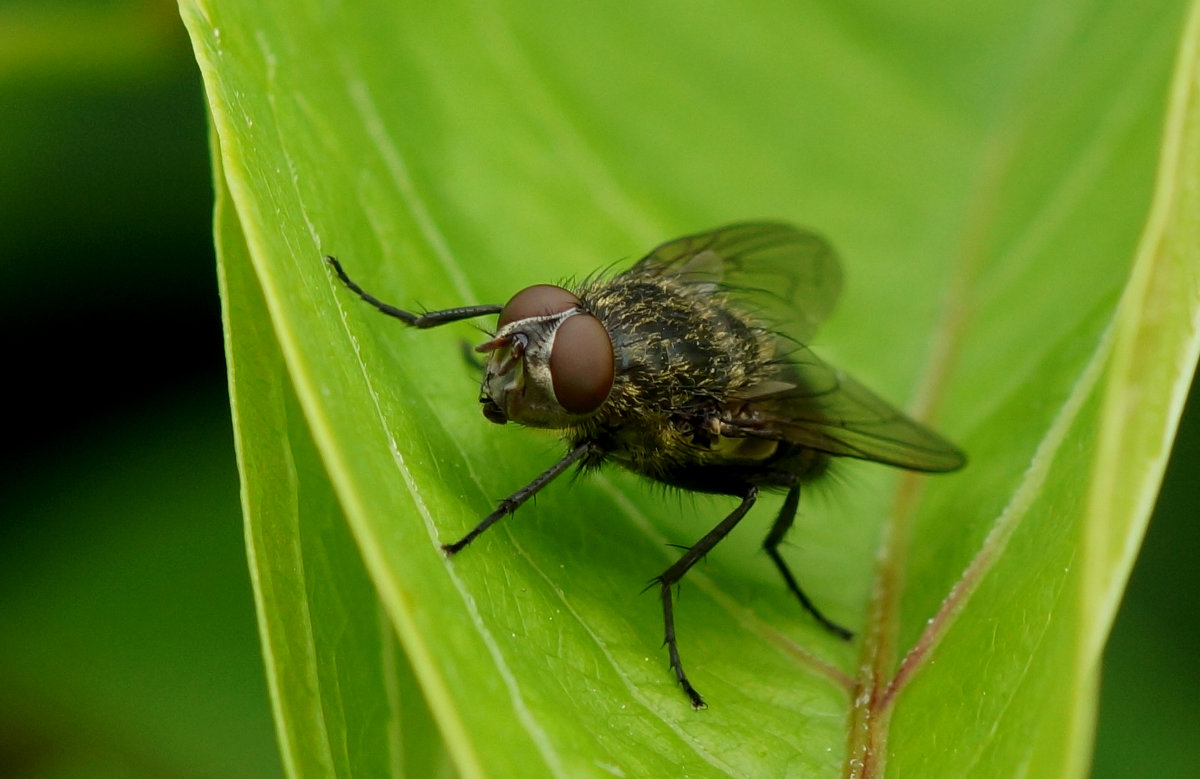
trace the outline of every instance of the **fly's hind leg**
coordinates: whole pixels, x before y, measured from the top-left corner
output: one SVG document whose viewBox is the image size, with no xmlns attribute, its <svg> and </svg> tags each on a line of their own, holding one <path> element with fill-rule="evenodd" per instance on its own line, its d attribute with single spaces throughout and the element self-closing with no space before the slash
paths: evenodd
<svg viewBox="0 0 1200 779">
<path fill-rule="evenodd" d="M 763 543 L 763 547 L 782 575 L 789 589 L 798 599 L 803 607 L 822 625 L 831 632 L 843 639 L 848 640 L 854 636 L 852 632 L 825 617 L 802 591 L 786 563 L 778 551 L 778 547 L 793 524 L 798 507 L 800 495 L 800 485 L 796 484 L 791 487 L 786 497 L 780 512 Z"/>
<path fill-rule="evenodd" d="M 755 503 L 758 492 L 757 487 L 750 486 L 743 495 L 741 504 L 699 541 L 682 555 L 680 559 L 655 580 L 659 583 L 663 609 L 665 632 L 664 643 L 668 651 L 671 667 L 681 687 L 690 700 L 694 708 L 699 709 L 707 707 L 702 697 L 690 683 L 683 668 L 679 655 L 674 625 L 672 587 L 678 583 L 692 566 L 703 557 L 732 530 Z"/>
</svg>

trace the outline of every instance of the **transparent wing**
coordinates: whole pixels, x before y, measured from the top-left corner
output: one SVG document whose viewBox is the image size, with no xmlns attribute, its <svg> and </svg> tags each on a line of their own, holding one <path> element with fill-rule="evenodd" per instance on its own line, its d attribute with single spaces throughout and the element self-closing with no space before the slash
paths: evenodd
<svg viewBox="0 0 1200 779">
<path fill-rule="evenodd" d="M 727 434 L 782 440 L 833 454 L 870 460 L 912 470 L 936 472 L 954 470 L 966 463 L 965 455 L 955 445 L 902 412 L 847 375 L 824 363 L 806 348 L 816 330 L 834 309 L 842 284 L 840 265 L 834 249 L 820 236 L 784 223 L 750 222 L 731 225 L 669 241 L 653 250 L 626 273 L 659 277 L 669 275 L 726 296 L 738 308 L 757 317 L 761 323 L 780 334 L 781 357 L 775 377 L 730 399 L 737 410 L 728 421 Z"/>
<path fill-rule="evenodd" d="M 699 285 L 710 285 L 714 291 L 720 290 L 740 309 L 758 318 L 765 326 L 802 344 L 809 342 L 819 326 L 834 309 L 842 284 L 840 264 L 833 248 L 821 236 L 787 224 L 768 222 L 749 222 L 735 224 L 679 238 L 660 245 L 626 273 L 654 276 L 672 275 Z"/>
<path fill-rule="evenodd" d="M 747 435 L 782 440 L 837 455 L 859 458 L 917 471 L 940 472 L 955 470 L 965 464 L 966 456 L 958 447 L 882 399 L 852 378 L 821 361 L 806 349 L 791 362 L 781 366 L 777 379 L 742 393 L 739 397 L 746 404 L 745 411 L 733 423 Z"/>
</svg>

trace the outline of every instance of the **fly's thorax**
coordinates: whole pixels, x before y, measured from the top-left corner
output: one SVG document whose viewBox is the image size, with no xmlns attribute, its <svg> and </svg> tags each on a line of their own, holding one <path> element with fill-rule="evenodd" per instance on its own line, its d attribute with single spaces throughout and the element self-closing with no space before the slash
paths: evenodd
<svg viewBox="0 0 1200 779">
<path fill-rule="evenodd" d="M 595 414 L 608 397 L 612 388 L 615 368 L 612 341 L 602 322 L 585 309 L 578 297 L 564 288 L 551 285 L 536 285 L 518 292 L 504 307 L 499 316 L 498 328 L 492 340 L 478 347 L 477 351 L 488 354 L 481 390 L 484 415 L 491 421 L 501 423 L 512 421 L 532 427 L 563 428 L 579 424 Z"/>
<path fill-rule="evenodd" d="M 610 405 L 621 406 L 622 415 L 644 405 L 663 412 L 693 406 L 699 398 L 716 398 L 749 387 L 769 378 L 774 371 L 775 337 L 752 316 L 731 304 L 727 296 L 716 286 L 630 272 L 612 279 L 593 282 L 579 292 L 588 309 L 603 321 L 615 348 L 617 383 Z"/>
</svg>

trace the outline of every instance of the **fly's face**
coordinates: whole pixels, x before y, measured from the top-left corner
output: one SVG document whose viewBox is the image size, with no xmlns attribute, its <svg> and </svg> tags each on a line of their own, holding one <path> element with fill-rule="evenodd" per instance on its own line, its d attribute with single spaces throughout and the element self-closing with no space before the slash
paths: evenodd
<svg viewBox="0 0 1200 779">
<path fill-rule="evenodd" d="M 582 421 L 596 412 L 608 397 L 613 384 L 615 367 L 612 342 L 603 323 L 584 309 L 578 297 L 566 289 L 551 285 L 535 285 L 518 292 L 500 311 L 497 330 L 493 339 L 477 347 L 476 351 L 488 355 L 481 387 L 482 410 L 486 418 L 498 424 L 513 421 L 527 426 L 545 428 L 564 428 Z"/>
</svg>

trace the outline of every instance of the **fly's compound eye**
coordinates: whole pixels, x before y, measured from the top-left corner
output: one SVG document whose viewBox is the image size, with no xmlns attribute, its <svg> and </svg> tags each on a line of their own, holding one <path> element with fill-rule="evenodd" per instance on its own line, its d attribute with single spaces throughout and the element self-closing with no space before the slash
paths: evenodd
<svg viewBox="0 0 1200 779">
<path fill-rule="evenodd" d="M 562 408 L 573 414 L 587 414 L 593 412 L 606 400 L 613 385 L 615 365 L 613 347 L 606 329 L 598 319 L 590 315 L 579 314 L 566 318 L 556 331 L 549 361 L 549 368 L 555 396 Z"/>
<path fill-rule="evenodd" d="M 499 315 L 497 326 L 501 328 L 508 324 L 525 319 L 563 313 L 580 305 L 580 300 L 572 293 L 561 287 L 543 284 L 528 287 L 518 292 L 505 305 Z"/>
</svg>

